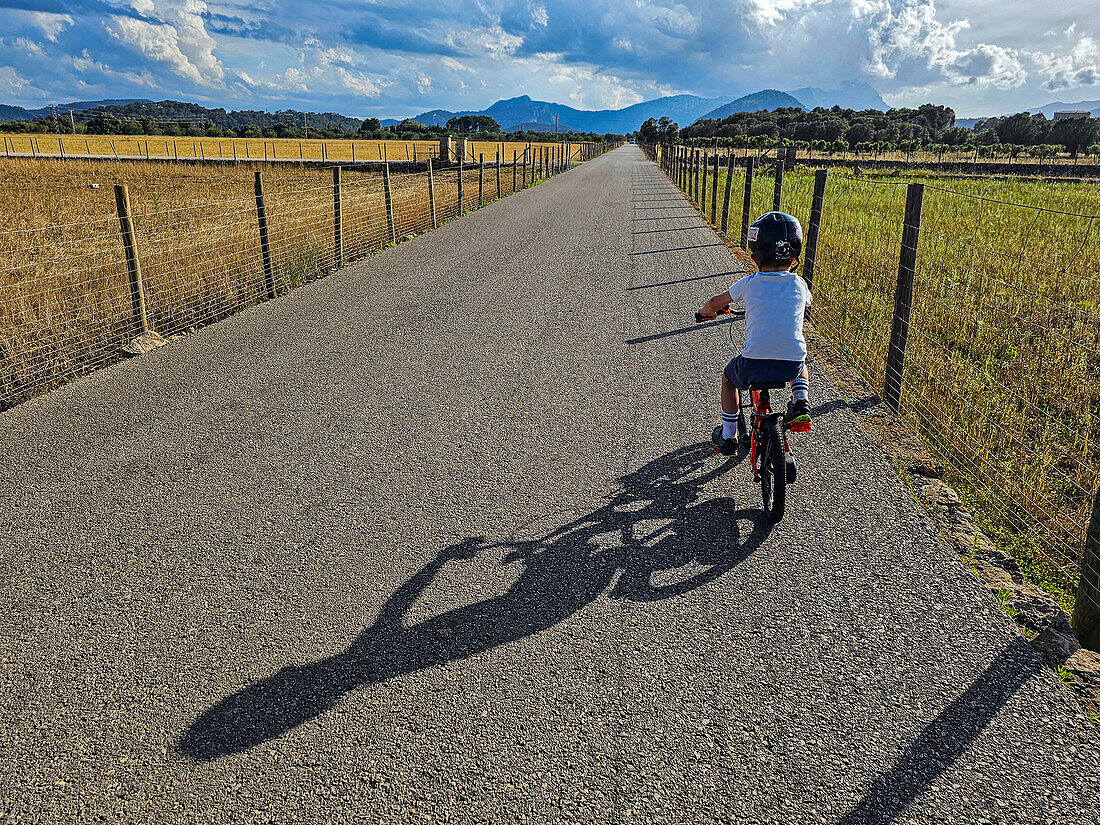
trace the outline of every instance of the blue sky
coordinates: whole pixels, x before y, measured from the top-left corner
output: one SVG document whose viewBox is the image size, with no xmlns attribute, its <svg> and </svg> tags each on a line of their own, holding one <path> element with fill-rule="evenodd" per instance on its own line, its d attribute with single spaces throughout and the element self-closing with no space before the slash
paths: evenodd
<svg viewBox="0 0 1100 825">
<path fill-rule="evenodd" d="M 1100 99 L 1100 0 L 1048 4 L 1027 0 L 659 0 L 323 0 L 309 3 L 263 0 L 0 0 L 0 102 L 37 107 L 52 102 L 109 97 L 174 98 L 233 108 L 293 108 L 400 117 L 433 108 L 479 109 L 502 97 L 525 94 L 586 109 L 616 108 L 667 94 L 738 95 L 763 88 L 836 87 L 848 79 L 871 83 L 892 105 L 914 105 L 928 101 L 952 105 L 960 115 L 999 114 L 1049 102 Z"/>
</svg>

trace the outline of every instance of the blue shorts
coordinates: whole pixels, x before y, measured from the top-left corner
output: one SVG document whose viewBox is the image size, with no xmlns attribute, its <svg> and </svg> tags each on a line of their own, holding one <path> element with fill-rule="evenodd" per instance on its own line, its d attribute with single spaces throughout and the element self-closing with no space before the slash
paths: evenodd
<svg viewBox="0 0 1100 825">
<path fill-rule="evenodd" d="M 740 390 L 747 390 L 751 383 L 779 382 L 787 383 L 795 379 L 802 370 L 803 362 L 767 359 L 751 359 L 740 355 L 729 362 L 722 373 L 731 385 Z"/>
</svg>

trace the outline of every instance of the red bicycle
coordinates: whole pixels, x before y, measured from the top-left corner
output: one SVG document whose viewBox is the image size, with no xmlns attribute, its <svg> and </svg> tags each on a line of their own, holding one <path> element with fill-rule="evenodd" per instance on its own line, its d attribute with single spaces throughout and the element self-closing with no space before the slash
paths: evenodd
<svg viewBox="0 0 1100 825">
<path fill-rule="evenodd" d="M 770 404 L 770 390 L 789 387 L 787 382 L 761 382 L 751 384 L 747 393 L 743 391 L 739 394 L 742 408 L 749 407 L 752 424 L 750 430 L 749 455 L 755 482 L 760 485 L 765 516 L 772 525 L 782 520 L 785 510 L 787 485 L 797 480 L 797 468 L 787 435 L 788 431 L 803 432 L 810 430 L 810 423 L 788 426 L 784 420 L 784 413 L 772 411 Z M 696 323 L 712 320 L 696 314 Z M 735 314 L 727 306 L 719 315 Z"/>
</svg>

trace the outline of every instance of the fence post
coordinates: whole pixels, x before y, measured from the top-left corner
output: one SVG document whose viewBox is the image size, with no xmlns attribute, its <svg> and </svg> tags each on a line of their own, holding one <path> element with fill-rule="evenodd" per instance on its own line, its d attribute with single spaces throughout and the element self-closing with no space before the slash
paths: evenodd
<svg viewBox="0 0 1100 825">
<path fill-rule="evenodd" d="M 806 236 L 806 243 L 804 257 L 803 276 L 808 286 L 812 289 L 818 241 L 822 216 L 827 178 L 827 169 L 817 169 L 815 173 L 815 180 L 809 220 Z M 807 307 L 807 312 L 811 311 Z"/>
<path fill-rule="evenodd" d="M 266 210 L 262 180 L 262 174 L 259 170 L 254 175 L 254 181 L 255 195 L 265 286 L 268 297 L 273 299 L 277 295 L 271 258 Z"/>
<path fill-rule="evenodd" d="M 914 287 L 916 258 L 919 235 L 924 184 L 919 183 L 908 184 L 899 261 L 898 278 L 894 301 L 894 311 L 885 371 L 883 399 L 896 413 L 900 407 L 900 396 L 907 338 Z"/>
<path fill-rule="evenodd" d="M 434 185 L 433 164 L 430 155 L 427 160 L 428 183 L 429 199 L 429 206 L 431 225 L 434 230 L 438 225 L 437 218 Z"/>
<path fill-rule="evenodd" d="M 482 207 L 484 202 L 484 182 L 483 178 L 484 164 L 484 153 L 479 154 L 478 175 L 478 208 Z"/>
<path fill-rule="evenodd" d="M 464 162 L 462 157 L 457 157 L 457 174 L 458 196 L 458 209 L 457 214 L 461 216 L 463 209 L 464 192 L 463 187 L 463 174 Z"/>
<path fill-rule="evenodd" d="M 115 185 L 116 206 L 124 244 L 132 303 L 133 318 L 140 330 L 139 334 L 148 333 L 151 329 L 146 310 L 141 270 L 136 248 L 135 234 L 132 220 L 127 185 Z"/>
<path fill-rule="evenodd" d="M 341 178 L 341 168 L 337 165 L 333 170 L 334 233 L 334 268 L 342 267 L 343 263 L 342 220 L 342 210 L 341 197 L 342 193 Z"/>
<path fill-rule="evenodd" d="M 721 230 L 723 234 L 728 236 L 728 223 L 732 189 L 732 182 L 733 160 L 732 155 L 728 150 L 726 160 L 727 174 L 727 178 L 724 191 L 724 195 L 721 224 Z"/>
<path fill-rule="evenodd" d="M 502 197 L 501 172 L 501 151 L 498 147 L 496 151 L 496 196 L 498 200 Z"/>
<path fill-rule="evenodd" d="M 513 162 L 512 164 L 513 170 L 512 193 L 514 194 L 517 189 L 518 156 L 518 151 L 513 149 Z"/>
<path fill-rule="evenodd" d="M 705 221 L 706 218 L 707 197 L 708 175 L 709 159 L 704 150 L 701 156 L 701 175 L 700 198 L 700 208 Z"/>
<path fill-rule="evenodd" d="M 744 192 L 740 246 L 747 249 L 748 232 L 751 221 L 751 200 L 756 158 L 750 155 L 746 160 L 746 178 Z"/>
<path fill-rule="evenodd" d="M 393 206 L 390 173 L 388 162 L 385 162 L 383 167 L 384 196 L 387 224 L 387 231 L 390 243 L 394 244 L 397 242 Z M 461 192 L 460 194 L 460 204 L 461 202 Z"/>
<path fill-rule="evenodd" d="M 782 154 L 775 163 L 775 177 L 773 199 L 772 211 L 782 211 L 782 197 L 784 166 L 785 166 Z"/>
<path fill-rule="evenodd" d="M 711 199 L 711 214 L 710 223 L 717 227 L 717 209 L 720 163 L 719 156 L 716 150 L 714 165 Z"/>
<path fill-rule="evenodd" d="M 1090 650 L 1100 650 L 1100 491 L 1098 489 L 1094 502 L 1090 521 L 1085 540 L 1084 551 L 1080 568 L 1080 578 L 1076 594 L 1072 623 L 1076 635 L 1082 646 Z"/>
</svg>

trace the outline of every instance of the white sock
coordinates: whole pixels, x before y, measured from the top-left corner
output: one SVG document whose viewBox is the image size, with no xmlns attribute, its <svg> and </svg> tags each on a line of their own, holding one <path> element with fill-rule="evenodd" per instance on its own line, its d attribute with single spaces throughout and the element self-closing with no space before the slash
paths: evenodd
<svg viewBox="0 0 1100 825">
<path fill-rule="evenodd" d="M 722 431 L 722 437 L 725 439 L 731 439 L 737 437 L 737 415 L 728 413 L 721 411 Z"/>
<path fill-rule="evenodd" d="M 792 395 L 792 401 L 804 400 L 808 400 L 808 393 L 809 383 L 807 378 L 800 377 L 795 378 L 791 383 Z"/>
</svg>

